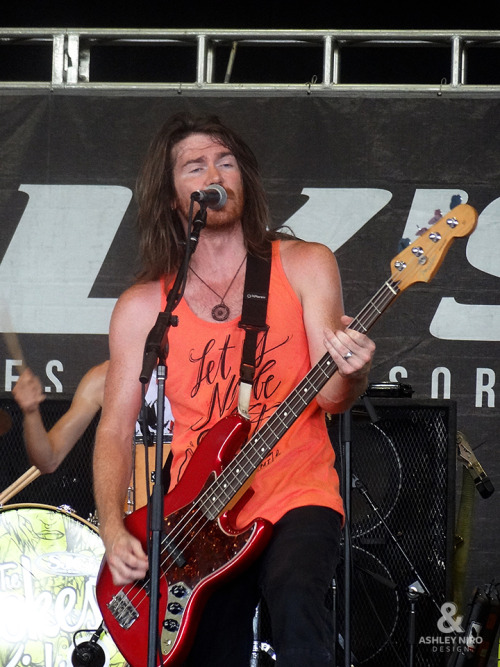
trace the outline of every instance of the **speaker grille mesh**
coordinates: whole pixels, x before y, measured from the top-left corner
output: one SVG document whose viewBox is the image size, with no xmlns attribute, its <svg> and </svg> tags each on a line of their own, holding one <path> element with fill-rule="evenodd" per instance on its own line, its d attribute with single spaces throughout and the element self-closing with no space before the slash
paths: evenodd
<svg viewBox="0 0 500 667">
<path fill-rule="evenodd" d="M 454 517 L 456 429 L 455 405 L 452 401 L 430 401 L 422 404 L 410 399 L 371 399 L 378 421 L 372 422 L 361 404 L 352 411 L 351 467 L 354 483 L 358 479 L 365 494 L 354 484 L 351 508 L 352 543 L 351 650 L 359 663 L 372 667 L 408 664 L 409 586 L 420 579 L 430 596 L 420 597 L 417 606 L 417 628 L 415 664 L 427 667 L 443 664 L 443 657 L 429 646 L 418 642 L 419 637 L 438 637 L 437 622 L 441 615 L 440 605 L 450 599 Z M 344 629 L 343 606 L 343 575 L 339 573 L 340 636 Z M 338 441 L 338 427 L 333 421 L 329 427 L 333 442 Z M 380 509 L 381 520 L 373 508 L 373 504 Z M 374 580 L 367 586 L 370 577 Z"/>
</svg>

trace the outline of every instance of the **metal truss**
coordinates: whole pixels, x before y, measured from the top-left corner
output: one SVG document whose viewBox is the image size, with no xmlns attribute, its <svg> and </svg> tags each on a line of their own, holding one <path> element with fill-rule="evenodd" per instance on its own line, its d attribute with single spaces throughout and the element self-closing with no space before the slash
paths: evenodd
<svg viewBox="0 0 500 667">
<path fill-rule="evenodd" d="M 461 31 L 249 30 L 44 29 L 0 28 L 0 89 L 45 89 L 67 91 L 132 91 L 161 90 L 178 94 L 185 92 L 219 94 L 239 92 L 330 95 L 334 93 L 364 94 L 413 93 L 489 95 L 500 92 L 500 31 Z"/>
</svg>

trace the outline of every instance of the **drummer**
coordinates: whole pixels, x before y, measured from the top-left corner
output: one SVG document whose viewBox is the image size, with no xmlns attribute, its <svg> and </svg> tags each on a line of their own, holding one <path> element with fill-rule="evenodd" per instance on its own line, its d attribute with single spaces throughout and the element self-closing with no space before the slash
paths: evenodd
<svg viewBox="0 0 500 667">
<path fill-rule="evenodd" d="M 83 377 L 78 385 L 69 409 L 48 432 L 45 428 L 40 410 L 40 404 L 46 399 L 39 378 L 28 368 L 24 370 L 13 389 L 13 395 L 23 413 L 23 428 L 25 445 L 30 462 L 38 468 L 41 473 L 51 473 L 55 471 L 83 434 L 102 406 L 105 381 L 109 360 L 91 368 Z"/>
<path fill-rule="evenodd" d="M 105 382 L 109 361 L 105 361 L 93 367 L 85 374 L 78 385 L 68 410 L 48 432 L 45 428 L 40 410 L 40 404 L 46 399 L 39 378 L 28 368 L 24 370 L 13 389 L 13 396 L 23 412 L 23 426 L 25 446 L 31 463 L 39 469 L 41 473 L 50 473 L 55 471 L 81 437 L 102 406 Z M 152 429 L 156 383 L 151 380 L 146 397 L 147 428 Z M 164 436 L 167 443 L 171 440 L 173 420 L 167 399 L 165 405 L 165 425 Z M 135 434 L 140 434 L 141 430 L 138 424 Z"/>
</svg>

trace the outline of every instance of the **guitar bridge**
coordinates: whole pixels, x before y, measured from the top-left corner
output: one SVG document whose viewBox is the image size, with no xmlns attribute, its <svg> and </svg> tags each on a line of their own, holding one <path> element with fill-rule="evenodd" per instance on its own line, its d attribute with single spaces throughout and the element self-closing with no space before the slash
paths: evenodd
<svg viewBox="0 0 500 667">
<path fill-rule="evenodd" d="M 139 616 L 139 614 L 124 592 L 120 590 L 112 599 L 107 606 L 120 626 L 125 629 L 129 629 Z"/>
</svg>

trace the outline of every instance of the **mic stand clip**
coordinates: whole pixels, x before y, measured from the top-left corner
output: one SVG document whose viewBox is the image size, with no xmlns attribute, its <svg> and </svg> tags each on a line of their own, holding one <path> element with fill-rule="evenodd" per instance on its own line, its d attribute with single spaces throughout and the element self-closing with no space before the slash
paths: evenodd
<svg viewBox="0 0 500 667">
<path fill-rule="evenodd" d="M 413 667 L 415 663 L 416 630 L 417 624 L 416 620 L 417 618 L 417 604 L 421 597 L 426 594 L 426 593 L 421 583 L 418 579 L 407 587 L 407 596 L 410 605 L 409 616 L 408 634 L 409 656 L 409 667 Z"/>
</svg>

